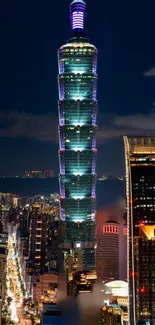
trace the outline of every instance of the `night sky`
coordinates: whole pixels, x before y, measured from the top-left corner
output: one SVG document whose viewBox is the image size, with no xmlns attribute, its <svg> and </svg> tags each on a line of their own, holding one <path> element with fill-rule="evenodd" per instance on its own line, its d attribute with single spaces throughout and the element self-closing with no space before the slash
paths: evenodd
<svg viewBox="0 0 155 325">
<path fill-rule="evenodd" d="M 0 159 L 0 175 L 10 175 L 21 174 L 26 169 L 53 169 L 58 173 L 57 113 L 57 102 L 58 98 L 57 83 L 57 50 L 71 35 L 68 12 L 69 0 L 30 0 L 16 0 L 1 1 L 0 10 L 0 40 L 1 44 L 0 59 Z M 154 39 L 155 29 L 155 0 L 87 0 L 86 32 L 91 42 L 97 46 L 99 51 L 98 62 L 98 99 L 99 103 L 98 114 L 98 173 L 104 173 L 113 172 L 119 175 L 124 175 L 124 157 L 122 135 L 155 135 L 155 88 L 155 43 Z"/>
</svg>

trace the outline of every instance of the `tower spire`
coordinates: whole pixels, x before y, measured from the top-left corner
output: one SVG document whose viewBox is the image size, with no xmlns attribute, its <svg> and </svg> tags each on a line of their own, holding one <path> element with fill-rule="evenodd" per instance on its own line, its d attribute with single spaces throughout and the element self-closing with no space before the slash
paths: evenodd
<svg viewBox="0 0 155 325">
<path fill-rule="evenodd" d="M 84 21 L 86 14 L 86 3 L 82 0 L 73 0 L 70 5 L 70 17 L 71 29 L 74 31 L 80 31 L 84 30 Z"/>
</svg>

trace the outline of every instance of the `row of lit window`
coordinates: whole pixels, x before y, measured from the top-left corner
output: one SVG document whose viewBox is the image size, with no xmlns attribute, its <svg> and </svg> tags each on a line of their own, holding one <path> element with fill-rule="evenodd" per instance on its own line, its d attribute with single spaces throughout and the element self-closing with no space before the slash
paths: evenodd
<svg viewBox="0 0 155 325">
<path fill-rule="evenodd" d="M 75 127 L 71 126 L 67 126 L 69 127 L 65 127 L 65 130 L 73 130 L 79 128 L 80 131 L 81 127 L 82 126 L 73 126 Z M 84 127 L 83 130 L 86 130 L 88 132 L 89 131 L 89 132 L 93 132 L 92 129 L 92 128 L 95 129 L 97 128 L 94 126 L 86 126 L 88 127 Z M 90 131 L 88 130 L 90 129 Z"/>
<path fill-rule="evenodd" d="M 89 61 L 89 63 L 85 57 L 85 61 L 84 58 L 81 60 L 79 58 L 80 63 L 76 64 L 75 61 L 78 61 L 75 59 L 70 60 L 69 57 L 67 60 L 63 59 L 65 68 L 65 72 L 66 70 L 66 69 L 70 71 L 70 69 L 68 69 L 68 67 L 71 68 L 72 72 L 76 73 L 80 73 L 84 71 L 84 69 L 86 73 L 89 72 L 93 72 L 92 60 Z M 74 72 L 73 68 L 77 68 L 78 69 L 77 71 L 75 70 Z M 81 72 L 80 70 L 81 67 Z M 73 62 L 74 61 L 74 64 Z"/>
<path fill-rule="evenodd" d="M 149 183 L 147 182 L 144 181 L 146 180 L 140 180 L 140 182 L 145 182 L 145 185 L 149 185 Z M 133 187 L 134 186 L 138 186 L 142 184 L 138 183 L 134 183 Z M 152 182 L 153 181 L 149 182 L 152 183 Z M 154 180 L 155 180 L 155 179 L 154 178 Z"/>
<path fill-rule="evenodd" d="M 149 184 L 146 183 L 142 185 L 140 184 L 134 184 L 134 188 L 138 188 L 138 186 L 141 190 L 141 188 L 152 189 L 152 188 L 155 189 L 155 186 L 150 186 L 148 187 Z M 150 183 L 150 185 L 151 185 L 151 184 Z M 146 188 L 146 186 L 147 186 L 147 187 Z"/>
<path fill-rule="evenodd" d="M 90 76 L 89 74 L 85 75 L 80 75 L 80 79 L 79 80 L 79 75 L 77 74 L 78 75 L 74 74 L 70 74 L 68 75 L 62 74 L 64 75 L 60 75 L 59 78 L 62 79 L 70 79 L 70 81 L 74 81 L 78 79 L 78 81 L 81 81 L 83 79 L 91 79 L 93 80 L 97 78 L 97 75 L 93 75 L 92 77 L 92 73 Z M 71 79 L 72 78 L 74 79 Z"/>
<path fill-rule="evenodd" d="M 136 205 L 136 207 L 153 207 L 154 206 L 155 208 L 155 205 L 151 204 L 147 204 L 149 205 Z"/>
<path fill-rule="evenodd" d="M 62 151 L 62 155 L 63 153 L 67 159 L 67 157 L 70 158 L 72 156 L 77 157 L 77 154 L 80 154 L 81 156 L 87 156 L 92 157 L 92 154 L 95 152 L 91 150 L 79 151 L 76 152 L 72 150 L 64 150 L 66 151 Z M 83 159 L 82 158 L 83 162 L 85 158 L 87 159 L 87 157 L 83 157 L 82 157 Z"/>
<path fill-rule="evenodd" d="M 87 125 L 81 128 L 80 126 L 74 127 L 76 126 L 71 126 L 63 128 L 65 131 L 68 130 L 74 130 L 78 129 L 79 132 L 80 130 L 83 131 L 87 133 L 90 132 L 88 133 L 93 133 L 92 128 L 92 126 L 87 126 Z M 96 129 L 95 125 L 93 128 L 94 129 Z M 67 133 L 66 135 L 68 135 Z M 74 132 L 73 133 L 74 135 Z"/>
<path fill-rule="evenodd" d="M 91 100 L 88 101 L 88 100 L 85 101 L 84 99 L 83 101 L 79 101 L 75 103 L 70 101 L 64 101 L 66 102 L 62 101 L 59 101 L 59 104 L 63 104 L 64 109 L 70 108 L 72 109 L 73 107 L 77 107 L 77 103 L 79 107 L 84 106 L 86 105 L 85 109 L 86 109 L 88 105 L 94 106 L 94 105 L 96 106 L 97 104 L 98 103 Z M 90 109 L 89 107 L 88 109 Z"/>
<path fill-rule="evenodd" d="M 83 143 L 88 142 L 86 141 L 91 139 L 92 138 L 88 137 L 84 139 L 81 139 L 81 142 L 79 139 L 78 143 Z M 71 141 L 68 139 L 65 140 L 66 143 L 70 143 Z M 76 133 L 81 133 L 77 131 L 76 131 Z M 72 142 L 74 142 L 74 139 L 72 139 Z M 76 142 L 77 144 L 77 141 L 75 137 Z"/>
<path fill-rule="evenodd" d="M 80 66 L 80 64 L 81 63 L 83 64 L 84 62 L 84 66 L 88 67 L 86 66 L 88 66 L 91 61 L 92 63 L 92 58 L 83 57 L 79 58 L 78 59 L 75 55 L 75 58 L 71 57 L 73 58 L 68 57 L 64 57 L 60 59 L 60 64 L 64 62 L 67 63 L 71 63 L 73 67 L 78 66 Z M 77 63 L 75 63 L 76 62 L 78 62 L 79 64 L 77 65 Z M 74 62 L 73 64 L 73 60 Z"/>
<path fill-rule="evenodd" d="M 155 200 L 155 198 L 153 197 L 139 197 L 135 198 L 135 200 Z"/>
<path fill-rule="evenodd" d="M 155 187 L 151 188 L 153 187 L 147 187 L 141 186 L 143 187 L 134 187 L 134 192 L 136 190 L 144 192 L 146 192 L 146 190 L 150 190 L 155 191 Z"/>
<path fill-rule="evenodd" d="M 68 49 L 63 49 L 63 52 L 68 53 L 72 53 L 70 54 L 77 53 L 75 54 L 82 53 L 86 53 L 84 54 L 89 53 L 95 53 L 95 50 L 94 49 L 84 48 L 76 48 L 72 49 L 74 48 L 70 48 Z"/>
<path fill-rule="evenodd" d="M 135 145 L 139 144 L 142 148 L 144 144 L 148 144 L 150 146 L 153 144 L 155 144 L 155 138 L 147 137 L 149 138 L 130 138 L 129 140 L 131 145 Z"/>
<path fill-rule="evenodd" d="M 79 131 L 81 130 L 77 130 L 77 131 L 70 134 L 67 133 L 65 137 L 64 138 L 65 141 L 66 137 L 71 136 L 71 142 L 72 141 L 76 140 L 77 142 L 77 136 L 76 134 L 78 133 L 83 133 L 81 134 L 82 138 L 78 140 L 82 142 L 87 140 L 86 137 L 88 134 L 89 133 L 94 133 L 94 131 L 92 131 L 84 130 L 83 128 L 82 132 Z M 67 142 L 70 142 L 70 140 L 67 139 Z M 87 138 L 90 139 L 90 137 Z"/>
</svg>

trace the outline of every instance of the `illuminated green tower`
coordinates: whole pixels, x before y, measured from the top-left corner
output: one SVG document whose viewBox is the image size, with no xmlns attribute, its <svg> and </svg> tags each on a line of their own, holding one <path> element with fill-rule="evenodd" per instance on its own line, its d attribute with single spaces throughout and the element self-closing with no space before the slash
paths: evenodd
<svg viewBox="0 0 155 325">
<path fill-rule="evenodd" d="M 96 197 L 95 193 L 96 183 L 96 124 L 97 102 L 96 98 L 97 84 L 97 76 L 96 72 L 97 66 L 97 49 L 94 45 L 90 44 L 84 33 L 84 20 L 86 13 L 86 3 L 82 0 L 74 0 L 70 6 L 70 19 L 73 36 L 65 45 L 61 46 L 58 52 L 58 57 L 59 73 L 58 77 L 59 91 L 59 140 L 60 148 L 59 152 L 60 170 L 60 210 L 62 223 L 64 227 L 63 236 L 63 247 L 65 254 L 72 254 L 74 257 L 80 250 L 82 258 L 83 269 L 89 270 L 94 269 L 94 247 L 95 243 L 94 239 L 95 221 Z"/>
</svg>

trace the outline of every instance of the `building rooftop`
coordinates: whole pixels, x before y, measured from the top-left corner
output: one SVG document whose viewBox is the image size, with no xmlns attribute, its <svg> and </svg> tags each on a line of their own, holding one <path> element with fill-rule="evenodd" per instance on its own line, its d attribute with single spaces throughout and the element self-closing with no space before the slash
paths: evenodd
<svg viewBox="0 0 155 325">
<path fill-rule="evenodd" d="M 104 222 L 108 224 L 109 223 L 120 224 L 116 221 L 112 220 L 107 220 L 109 221 Z"/>
<path fill-rule="evenodd" d="M 155 154 L 155 137 L 126 137 L 125 135 L 124 140 L 126 148 L 129 152 L 130 154 L 139 155 L 144 155 L 149 154 L 147 155 L 154 154 Z"/>
<path fill-rule="evenodd" d="M 77 3 L 84 3 L 85 5 L 85 1 L 81 0 L 74 0 L 70 3 L 72 4 Z"/>
<path fill-rule="evenodd" d="M 107 293 L 108 292 L 114 296 L 119 297 L 127 297 L 128 295 L 128 283 L 126 281 L 116 280 L 114 281 L 112 281 L 104 283 L 104 288 L 106 292 L 107 289 Z"/>
</svg>

